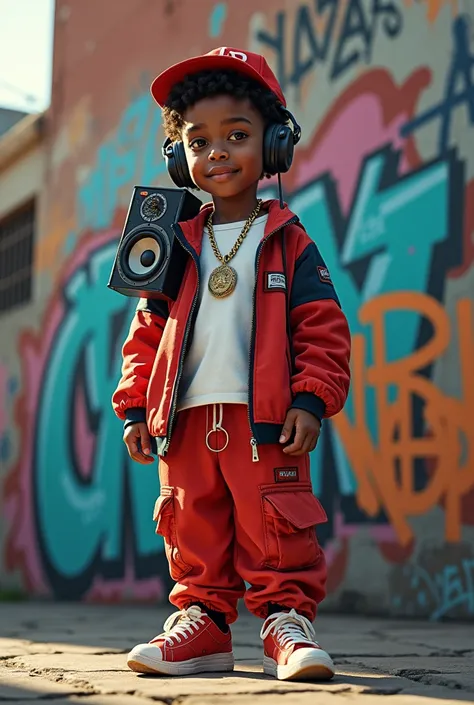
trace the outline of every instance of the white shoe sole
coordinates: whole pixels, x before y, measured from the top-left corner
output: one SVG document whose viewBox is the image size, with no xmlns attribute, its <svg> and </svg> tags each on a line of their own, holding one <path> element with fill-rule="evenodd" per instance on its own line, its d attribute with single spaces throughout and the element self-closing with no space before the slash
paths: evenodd
<svg viewBox="0 0 474 705">
<path fill-rule="evenodd" d="M 159 659 L 154 659 L 148 656 L 132 651 L 128 657 L 127 664 L 129 668 L 135 672 L 140 673 L 163 675 L 176 675 L 180 676 L 189 675 L 206 672 L 225 672 L 234 670 L 234 658 L 233 653 L 225 653 L 210 655 L 199 657 L 182 662 L 165 662 Z"/>
<path fill-rule="evenodd" d="M 312 656 L 306 656 L 297 662 L 284 665 L 278 665 L 274 660 L 269 657 L 264 657 L 263 664 L 264 673 L 272 676 L 280 680 L 305 680 L 326 681 L 332 679 L 335 674 L 335 668 L 331 658 L 328 654 L 323 653 L 319 653 Z"/>
</svg>

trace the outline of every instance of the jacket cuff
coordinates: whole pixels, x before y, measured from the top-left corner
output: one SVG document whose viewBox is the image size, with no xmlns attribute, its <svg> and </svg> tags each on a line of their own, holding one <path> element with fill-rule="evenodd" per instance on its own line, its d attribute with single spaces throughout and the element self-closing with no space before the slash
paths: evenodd
<svg viewBox="0 0 474 705">
<path fill-rule="evenodd" d="M 321 398 L 309 392 L 301 392 L 297 393 L 291 406 L 291 407 L 307 411 L 313 415 L 321 422 L 324 416 L 326 409 L 326 404 Z"/>
<path fill-rule="evenodd" d="M 126 419 L 124 423 L 124 430 L 129 426 L 135 423 L 146 422 L 146 409 L 143 407 L 134 407 L 126 409 L 125 413 Z"/>
</svg>

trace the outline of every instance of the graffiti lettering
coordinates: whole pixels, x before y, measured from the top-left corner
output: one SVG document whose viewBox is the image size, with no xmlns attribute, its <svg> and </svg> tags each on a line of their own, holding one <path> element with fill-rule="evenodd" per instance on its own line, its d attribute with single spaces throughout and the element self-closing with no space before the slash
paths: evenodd
<svg viewBox="0 0 474 705">
<path fill-rule="evenodd" d="M 27 435 L 22 461 L 31 466 L 35 532 L 41 553 L 42 571 L 56 596 L 80 597 L 94 587 L 101 575 L 109 581 L 141 576 L 142 580 L 156 575 L 160 564 L 162 574 L 166 575 L 161 538 L 155 535 L 152 522 L 153 502 L 159 491 L 157 472 L 137 473 L 136 465 L 127 456 L 116 419 L 111 410 L 110 399 L 120 373 L 122 344 L 136 301 L 118 296 L 106 288 L 116 249 L 116 236 L 112 242 L 101 245 L 100 240 L 93 248 L 88 242 L 89 257 L 85 261 L 80 248 L 75 257 L 79 264 L 71 273 L 60 296 L 51 306 L 52 313 L 44 335 L 47 347 L 41 353 L 45 363 L 37 373 L 43 381 L 36 398 L 37 410 L 32 451 L 28 452 L 30 440 Z M 23 360 L 38 359 L 38 354 L 24 351 Z M 23 541 L 20 530 L 15 536 L 14 541 Z M 23 501 L 26 507 L 29 498 L 24 496 Z"/>
<path fill-rule="evenodd" d="M 397 154 L 386 148 L 367 157 L 362 168 L 355 197 L 345 224 L 329 179 L 323 177 L 303 188 L 289 199 L 290 207 L 299 214 L 309 233 L 320 246 L 342 302 L 353 336 L 364 341 L 361 365 L 371 367 L 376 353 L 374 333 L 380 334 L 380 327 L 372 331 L 361 315 L 365 307 L 383 301 L 382 295 L 405 288 L 407 281 L 414 296 L 429 290 L 431 273 L 434 266 L 449 266 L 457 255 L 449 237 L 450 184 L 459 178 L 457 164 L 452 154 L 402 178 L 397 177 Z M 355 495 L 361 478 L 354 466 L 353 445 L 355 435 L 341 437 L 341 423 L 336 422 L 333 428 L 326 426 L 321 438 L 319 450 L 312 459 L 312 471 L 316 492 L 322 494 L 323 466 L 327 461 L 327 443 L 332 445 L 339 487 L 343 496 Z M 392 307 L 385 327 L 385 359 L 391 361 L 408 359 L 416 347 L 423 324 L 423 312 L 411 307 Z M 343 419 L 354 419 L 359 413 L 368 438 L 381 440 L 388 429 L 381 426 L 380 404 L 383 400 L 373 385 L 358 378 L 361 368 L 353 372 L 363 386 L 364 410 L 356 408 L 356 395 L 354 390 L 344 411 Z M 390 402 L 395 402 L 400 392 L 394 379 L 388 383 L 385 391 Z M 383 515 L 370 512 L 364 507 L 369 517 L 383 522 Z M 422 242 L 417 234 L 422 226 L 424 234 Z M 405 438 L 400 438 L 398 448 L 404 448 Z M 383 504 L 376 505 L 380 509 L 388 509 Z M 424 482 L 423 471 L 420 480 Z"/>
<path fill-rule="evenodd" d="M 124 554 L 124 509 L 131 518 L 137 553 L 145 562 L 160 550 L 159 540 L 151 529 L 152 499 L 158 493 L 157 478 L 153 472 L 137 477 L 136 469 L 127 459 L 114 416 L 109 412 L 110 400 L 118 379 L 120 366 L 119 345 L 128 327 L 133 302 L 105 289 L 116 249 L 113 243 L 93 254 L 87 265 L 77 270 L 67 283 L 64 294 L 67 309 L 57 332 L 45 371 L 38 416 L 34 457 L 36 490 L 36 519 L 50 581 L 56 593 L 72 595 L 83 589 L 87 568 L 99 561 L 107 566 L 106 573 L 122 573 L 121 558 Z M 81 576 L 81 585 L 75 586 L 76 576 Z M 63 468 L 58 481 L 56 466 Z M 75 527 L 72 532 L 63 531 L 66 526 Z M 56 463 L 50 462 L 52 452 Z"/>
<path fill-rule="evenodd" d="M 419 565 L 410 564 L 394 569 L 391 576 L 391 608 L 394 613 L 422 614 L 429 617 L 431 621 L 436 621 L 448 616 L 452 617 L 474 615 L 474 560 L 471 547 L 464 544 L 451 544 L 437 550 L 421 550 Z"/>
<path fill-rule="evenodd" d="M 129 200 L 129 191 L 131 183 L 153 184 L 166 170 L 157 141 L 161 126 L 161 115 L 148 94 L 143 94 L 128 107 L 122 115 L 115 135 L 99 147 L 95 167 L 80 187 L 77 194 L 77 207 L 78 231 L 90 229 L 103 229 L 111 226 L 116 208 Z"/>
<path fill-rule="evenodd" d="M 468 299 L 458 302 L 458 323 L 461 376 L 464 399 L 458 400 L 447 397 L 419 372 L 444 353 L 450 341 L 450 320 L 443 307 L 431 297 L 410 291 L 383 295 L 363 305 L 359 313 L 361 323 L 372 327 L 373 364 L 366 367 L 365 340 L 360 334 L 354 338 L 353 400 L 355 420 L 352 425 L 344 411 L 334 421 L 358 482 L 357 496 L 360 507 L 371 516 L 377 515 L 381 508 L 385 510 L 401 544 L 407 544 L 414 536 L 407 517 L 426 513 L 444 498 L 446 503 L 445 522 L 446 540 L 455 542 L 461 539 L 461 499 L 474 485 L 472 469 L 474 450 L 469 444 L 469 419 L 474 411 L 474 372 L 472 366 L 474 351 L 474 311 Z M 408 356 L 388 362 L 385 317 L 394 311 L 412 310 L 430 322 L 434 332 L 430 341 Z M 365 398 L 367 384 L 375 389 L 379 423 L 378 444 L 373 444 L 366 426 L 367 413 Z M 417 490 L 414 483 L 414 458 L 435 458 L 437 462 L 435 472 L 423 489 Z M 413 435 L 413 397 L 423 400 L 426 425 L 426 438 L 418 438 Z M 388 391 L 391 384 L 397 388 L 396 400 L 390 403 Z"/>
<path fill-rule="evenodd" d="M 354 340 L 352 393 L 342 414 L 324 426 L 318 448 L 311 458 L 313 484 L 330 517 L 319 533 L 331 568 L 330 584 L 336 588 L 343 578 L 352 535 L 365 523 L 387 561 L 405 561 L 417 549 L 414 518 L 429 511 L 439 512 L 439 533 L 456 546 L 463 526 L 471 520 L 473 443 L 467 420 L 474 408 L 472 360 L 474 356 L 473 310 L 462 289 L 455 307 L 444 303 L 469 265 L 462 247 L 471 238 L 470 219 L 463 224 L 465 182 L 461 163 L 452 152 L 443 152 L 433 161 L 422 163 L 411 143 L 400 139 L 400 126 L 412 119 L 429 73 L 423 66 L 398 84 L 383 67 L 366 72 L 344 90 L 307 143 L 296 151 L 295 164 L 287 178 L 288 201 L 322 251 L 349 321 Z M 46 308 L 48 312 L 38 334 L 26 332 L 19 345 L 22 368 L 21 392 L 16 405 L 22 452 L 7 481 L 8 565 L 13 570 L 21 566 L 28 584 L 34 591 L 79 597 L 160 596 L 168 571 L 159 537 L 154 534 L 150 513 L 158 488 L 155 473 L 144 473 L 129 463 L 109 400 L 120 372 L 120 348 L 134 303 L 105 289 L 118 233 L 96 232 L 110 222 L 118 223 L 131 180 L 146 182 L 158 171 L 156 143 L 157 121 L 148 114 L 151 104 L 142 96 L 124 113 L 115 137 L 98 149 L 95 167 L 79 190 L 79 231 L 90 225 L 93 235 L 72 242 L 70 261 Z M 394 3 L 372 2 L 369 28 L 368 3 L 321 1 L 314 3 L 317 22 L 307 2 L 294 13 L 297 49 L 288 68 L 290 25 L 284 13 L 276 15 L 282 44 L 281 71 L 299 87 L 317 55 L 331 66 L 354 65 L 372 52 L 377 26 L 388 35 L 396 14 L 388 10 Z M 468 563 L 444 558 L 442 565 L 426 566 L 439 591 L 430 612 L 456 612 L 455 601 L 468 610 Z M 447 357 L 456 369 L 454 392 L 451 375 L 439 375 Z M 407 578 L 393 594 L 405 600 Z M 445 566 L 458 566 L 458 572 L 442 573 Z M 262 197 L 276 195 L 272 185 Z M 77 229 L 73 222 L 59 234 Z M 75 530 L 70 536 L 63 528 L 71 524 Z"/>
<path fill-rule="evenodd" d="M 275 19 L 276 30 L 274 35 L 263 29 L 258 31 L 257 40 L 275 52 L 278 77 L 284 90 L 291 85 L 299 87 L 307 74 L 319 63 L 324 64 L 329 63 L 329 79 L 334 80 L 339 78 L 347 71 L 361 61 L 370 62 L 376 35 L 380 26 L 387 37 L 394 38 L 402 31 L 402 16 L 395 2 L 388 0 L 372 0 L 369 8 L 362 0 L 350 0 L 346 3 L 339 0 L 314 0 L 314 7 L 312 11 L 308 4 L 299 4 L 292 22 L 285 12 L 278 12 Z M 291 56 L 291 66 L 286 62 Z M 341 26 L 339 35 L 335 34 Z"/>
<path fill-rule="evenodd" d="M 436 104 L 426 111 L 404 125 L 401 132 L 404 137 L 439 117 L 440 123 L 438 142 L 438 148 L 440 152 L 444 151 L 449 144 L 451 131 L 451 124 L 453 113 L 459 106 L 465 105 L 467 109 L 467 114 L 470 124 L 474 124 L 474 53 L 470 52 L 469 39 L 469 30 L 467 18 L 461 16 L 456 19 L 453 25 L 454 47 L 451 65 L 447 74 L 444 97 Z"/>
</svg>

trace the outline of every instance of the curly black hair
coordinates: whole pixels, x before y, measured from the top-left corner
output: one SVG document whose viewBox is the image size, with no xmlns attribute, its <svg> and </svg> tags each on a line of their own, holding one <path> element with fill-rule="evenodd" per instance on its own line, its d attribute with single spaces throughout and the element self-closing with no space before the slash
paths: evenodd
<svg viewBox="0 0 474 705">
<path fill-rule="evenodd" d="M 256 81 L 232 70 L 224 71 L 217 71 L 206 70 L 187 76 L 185 80 L 174 85 L 163 109 L 163 121 L 165 133 L 173 142 L 181 139 L 181 133 L 184 123 L 184 114 L 186 110 L 196 104 L 199 100 L 213 96 L 224 95 L 230 95 L 237 99 L 249 99 L 253 105 L 261 114 L 266 124 L 273 123 L 286 123 L 285 114 L 279 109 L 283 106 L 274 93 L 261 85 Z"/>
</svg>

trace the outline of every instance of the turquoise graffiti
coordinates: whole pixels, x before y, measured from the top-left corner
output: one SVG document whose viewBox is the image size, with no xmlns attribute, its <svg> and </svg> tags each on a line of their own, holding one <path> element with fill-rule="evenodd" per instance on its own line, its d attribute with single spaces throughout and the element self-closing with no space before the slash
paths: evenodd
<svg viewBox="0 0 474 705">
<path fill-rule="evenodd" d="M 220 2 L 215 5 L 210 15 L 209 20 L 209 36 L 213 38 L 217 38 L 222 34 L 227 16 L 227 2 Z"/>
<path fill-rule="evenodd" d="M 136 301 L 119 296 L 106 288 L 116 249 L 115 242 L 98 250 L 70 278 L 62 293 L 65 308 L 43 374 L 44 381 L 38 407 L 34 454 L 34 489 L 36 522 L 44 568 L 55 596 L 80 597 L 89 588 L 97 575 L 116 578 L 123 575 L 125 557 L 130 547 L 136 577 L 145 577 L 156 574 L 159 556 L 163 550 L 161 539 L 154 534 L 152 518 L 153 502 L 159 491 L 156 471 L 144 472 L 128 458 L 121 436 L 120 425 L 112 412 L 110 399 L 120 374 L 121 357 L 120 350 Z"/>
<path fill-rule="evenodd" d="M 161 115 L 148 92 L 142 94 L 127 107 L 122 115 L 115 133 L 99 147 L 95 166 L 85 182 L 80 187 L 77 194 L 77 232 L 105 229 L 111 225 L 117 208 L 129 202 L 129 190 L 131 184 L 154 184 L 166 171 L 161 152 L 161 142 L 163 135 L 161 127 Z"/>
<path fill-rule="evenodd" d="M 446 544 L 438 547 L 428 546 L 421 549 L 418 562 L 392 567 L 389 582 L 393 614 L 413 615 L 427 617 L 433 622 L 449 616 L 460 619 L 474 615 L 474 559 L 472 547 L 468 542 L 455 544 Z"/>
<path fill-rule="evenodd" d="M 35 433 L 34 472 L 37 529 L 43 565 L 54 594 L 79 597 L 88 591 L 96 575 L 111 579 L 123 575 L 127 545 L 131 548 L 135 578 L 167 573 L 160 540 L 154 533 L 151 518 L 153 501 L 158 491 L 157 475 L 130 462 L 122 442 L 120 426 L 111 409 L 110 399 L 120 373 L 120 349 L 136 303 L 105 288 L 115 253 L 116 242 L 97 249 L 70 277 L 61 293 L 63 311 L 44 370 Z M 370 298 L 393 290 L 427 291 L 443 278 L 438 270 L 454 258 L 448 223 L 453 206 L 451 196 L 458 175 L 455 155 L 450 154 L 402 177 L 397 174 L 397 154 L 388 148 L 369 155 L 362 165 L 350 215 L 343 219 L 334 186 L 327 174 L 289 196 L 289 202 L 320 247 L 333 277 L 353 333 L 369 334 L 358 321 L 358 308 Z M 325 425 L 319 448 L 311 460 L 315 490 L 330 509 L 334 502 L 334 492 L 323 483 L 330 447 L 333 455 L 340 497 L 352 498 L 357 484 L 344 450 L 331 425 Z M 422 326 L 416 314 L 396 311 L 390 320 L 388 359 L 396 359 L 412 352 L 423 334 Z M 367 422 L 374 439 L 377 435 L 375 400 L 368 391 Z M 362 520 L 354 503 L 345 507 L 347 522 Z M 334 531 L 329 521 L 326 540 Z"/>
</svg>

